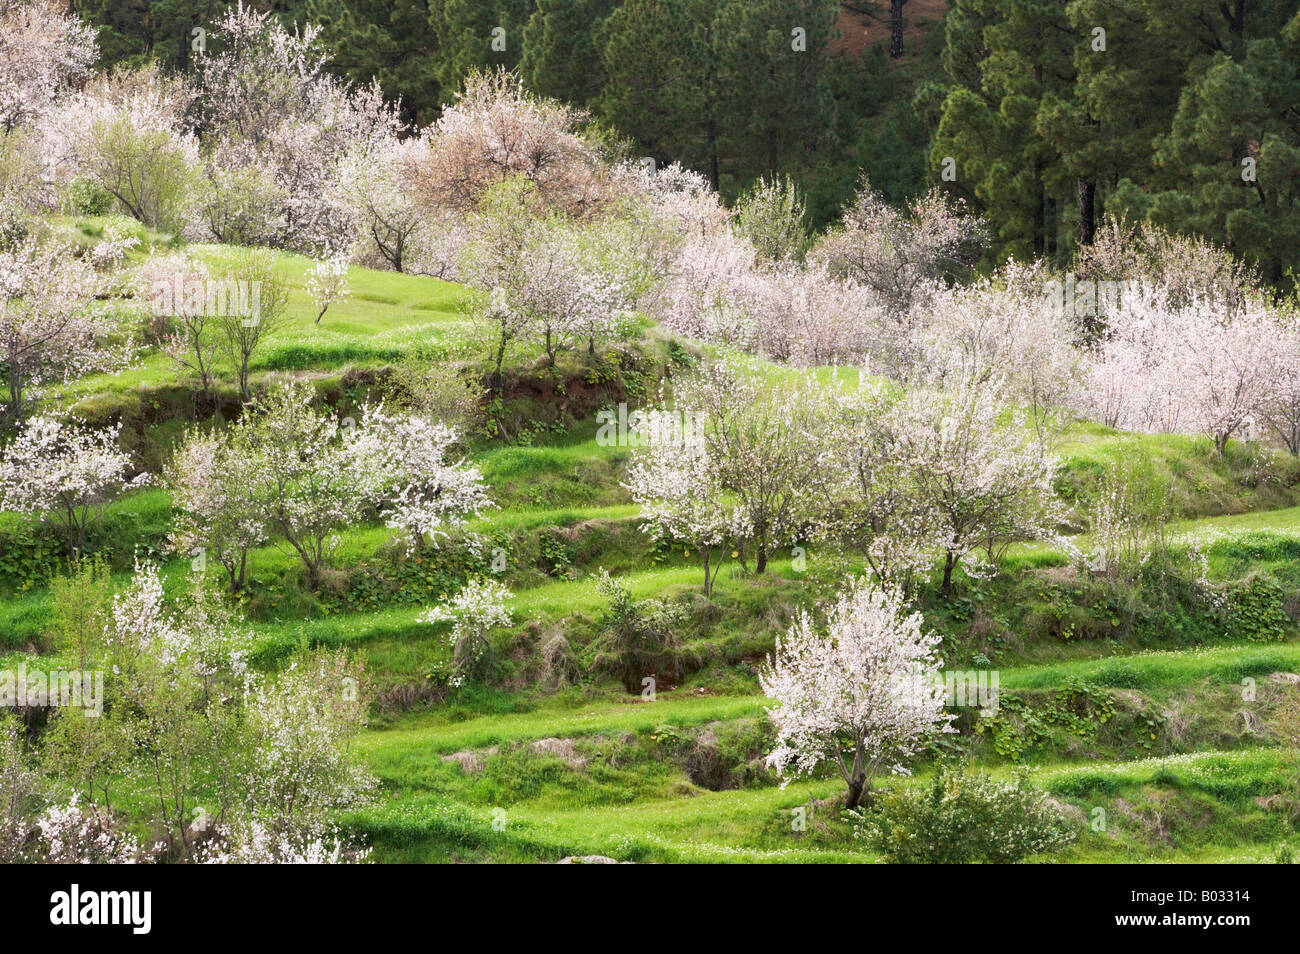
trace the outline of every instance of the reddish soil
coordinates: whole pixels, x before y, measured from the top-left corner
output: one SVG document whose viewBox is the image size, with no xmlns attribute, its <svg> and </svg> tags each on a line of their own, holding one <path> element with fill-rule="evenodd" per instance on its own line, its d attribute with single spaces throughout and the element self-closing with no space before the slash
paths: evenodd
<svg viewBox="0 0 1300 954">
<path fill-rule="evenodd" d="M 878 43 L 889 44 L 889 25 L 887 20 L 880 22 L 842 10 L 838 22 L 841 38 L 834 44 L 835 48 L 859 55 L 868 48 Z M 904 33 L 904 56 L 912 53 L 913 41 L 919 41 L 927 32 L 940 24 L 949 4 L 946 0 L 910 0 L 903 8 L 906 22 Z M 887 12 L 888 0 L 882 0 L 882 6 Z"/>
</svg>

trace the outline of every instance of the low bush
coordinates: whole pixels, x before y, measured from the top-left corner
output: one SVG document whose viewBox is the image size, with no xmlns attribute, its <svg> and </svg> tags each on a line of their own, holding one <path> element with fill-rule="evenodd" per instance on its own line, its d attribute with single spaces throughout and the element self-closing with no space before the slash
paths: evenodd
<svg viewBox="0 0 1300 954">
<path fill-rule="evenodd" d="M 1064 815 L 1043 792 L 1030 788 L 1023 773 L 1013 782 L 1002 781 L 949 764 L 941 768 L 932 782 L 926 787 L 897 786 L 879 794 L 872 806 L 845 812 L 854 827 L 855 836 L 869 841 L 892 863 L 1014 863 L 1029 856 L 1050 853 L 1068 846 L 1077 836 Z"/>
</svg>

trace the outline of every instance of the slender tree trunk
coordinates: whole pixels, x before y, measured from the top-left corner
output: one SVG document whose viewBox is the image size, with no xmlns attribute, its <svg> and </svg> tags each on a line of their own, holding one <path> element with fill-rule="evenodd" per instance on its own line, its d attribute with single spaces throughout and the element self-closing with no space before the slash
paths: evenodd
<svg viewBox="0 0 1300 954">
<path fill-rule="evenodd" d="M 957 560 L 952 552 L 945 552 L 945 558 L 944 571 L 941 589 L 941 592 L 946 595 L 951 591 L 952 574 Z"/>
<path fill-rule="evenodd" d="M 707 149 L 709 160 L 709 167 L 710 183 L 714 191 L 718 191 L 719 173 L 719 163 L 716 144 L 716 122 L 711 115 L 706 125 Z"/>
<path fill-rule="evenodd" d="M 1034 249 L 1036 256 L 1041 257 L 1045 253 L 1046 223 L 1046 197 L 1040 184 L 1036 188 L 1036 198 L 1033 227 L 1034 235 Z M 1034 178 L 1035 183 L 1041 183 L 1041 170 L 1035 163 Z"/>
<path fill-rule="evenodd" d="M 10 368 L 9 380 L 10 403 L 6 411 L 7 423 L 15 425 L 22 424 L 24 419 L 23 404 L 23 391 L 21 379 L 17 368 Z"/>
<path fill-rule="evenodd" d="M 502 369 L 504 357 L 508 342 L 507 337 L 503 335 L 500 339 L 496 357 L 495 368 L 495 385 L 499 393 L 502 392 L 504 383 L 502 373 Z"/>
<path fill-rule="evenodd" d="M 848 781 L 848 788 L 845 807 L 851 809 L 859 806 L 868 792 L 865 751 L 860 741 L 855 747 L 855 753 L 853 765 Z"/>
<path fill-rule="evenodd" d="M 1077 182 L 1077 190 L 1079 206 L 1079 245 L 1083 246 L 1092 244 L 1095 236 L 1096 219 L 1095 198 L 1096 185 L 1095 181 L 1079 178 Z"/>
<path fill-rule="evenodd" d="M 890 55 L 891 59 L 899 59 L 904 53 L 904 25 L 903 8 L 908 0 L 890 0 L 890 22 L 891 32 Z"/>
<path fill-rule="evenodd" d="M 1055 258 L 1058 249 L 1059 229 L 1059 217 L 1058 204 L 1055 197 L 1048 196 L 1046 200 L 1046 253 L 1049 258 Z"/>
</svg>

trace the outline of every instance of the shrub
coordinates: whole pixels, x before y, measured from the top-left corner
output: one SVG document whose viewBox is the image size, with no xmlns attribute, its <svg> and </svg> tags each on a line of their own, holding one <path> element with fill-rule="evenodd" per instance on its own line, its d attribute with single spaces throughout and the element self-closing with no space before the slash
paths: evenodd
<svg viewBox="0 0 1300 954">
<path fill-rule="evenodd" d="M 14 251 L 26 241 L 30 233 L 30 228 L 26 211 L 15 201 L 5 198 L 0 198 L 0 251 Z"/>
<path fill-rule="evenodd" d="M 113 204 L 114 198 L 106 189 L 93 179 L 82 176 L 73 179 L 68 188 L 68 198 L 72 209 L 76 214 L 88 216 L 101 216 L 107 213 Z"/>
<path fill-rule="evenodd" d="M 680 678 L 681 672 L 674 631 L 685 618 L 685 607 L 654 599 L 632 601 L 629 590 L 601 568 L 596 587 L 611 602 L 603 634 L 598 642 L 602 650 L 595 660 L 595 668 L 621 680 L 630 693 L 641 688 L 643 678 L 649 676 L 659 680 Z"/>
<path fill-rule="evenodd" d="M 1078 836 L 1045 793 L 1031 789 L 1023 773 L 1013 782 L 1003 782 L 981 773 L 969 773 L 964 767 L 944 766 L 927 788 L 896 787 L 880 795 L 872 808 L 845 812 L 854 825 L 855 837 L 864 838 L 882 851 L 890 863 L 1014 863 L 1028 856 L 1056 851 L 1070 845 Z"/>
<path fill-rule="evenodd" d="M 1256 642 L 1283 641 L 1290 626 L 1290 622 L 1282 606 L 1283 591 L 1279 585 L 1268 576 L 1256 575 L 1236 586 L 1229 594 L 1229 616 L 1228 621 L 1229 635 L 1235 638 L 1243 637 Z"/>
</svg>

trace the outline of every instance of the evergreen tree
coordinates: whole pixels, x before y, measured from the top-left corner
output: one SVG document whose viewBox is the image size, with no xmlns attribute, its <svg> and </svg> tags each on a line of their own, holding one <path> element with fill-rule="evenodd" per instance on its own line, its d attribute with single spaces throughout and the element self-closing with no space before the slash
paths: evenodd
<svg viewBox="0 0 1300 954">
<path fill-rule="evenodd" d="M 1257 263 L 1266 277 L 1277 283 L 1295 263 L 1294 249 L 1300 242 L 1300 19 L 1300 4 L 1293 0 L 1252 3 L 1217 3 L 1186 0 L 1164 3 L 1143 0 L 1143 28 L 1150 47 L 1170 49 L 1185 81 L 1163 132 L 1153 140 L 1148 164 L 1134 164 L 1116 184 L 1114 211 L 1134 217 L 1146 217 L 1167 228 L 1204 235 Z"/>
<path fill-rule="evenodd" d="M 716 180 L 717 107 L 713 78 L 715 74 L 711 33 L 713 0 L 627 0 L 605 20 L 600 40 L 601 58 L 607 80 L 594 105 L 598 115 L 638 143 L 659 165 L 679 161 L 685 165 L 710 167 Z"/>
<path fill-rule="evenodd" d="M 430 6 L 438 0 L 310 0 L 304 11 L 304 19 L 322 26 L 324 44 L 336 54 L 331 68 L 344 74 L 356 83 L 367 83 L 376 78 L 388 96 L 402 96 L 403 117 L 408 123 L 427 122 L 434 117 L 441 96 L 436 67 L 440 53 L 436 36 L 430 21 Z"/>
<path fill-rule="evenodd" d="M 725 131 L 744 174 L 776 176 L 792 156 L 797 161 L 818 147 L 833 117 L 833 99 L 825 72 L 840 5 L 832 0 L 728 0 L 720 5 L 713 25 L 720 76 L 718 85 L 724 96 Z"/>
<path fill-rule="evenodd" d="M 194 29 L 207 29 L 228 5 L 227 0 L 72 0 L 70 6 L 77 15 L 98 28 L 97 37 L 101 66 L 113 66 L 119 64 L 138 65 L 156 58 L 172 68 L 185 69 L 193 59 Z"/>
<path fill-rule="evenodd" d="M 463 78 L 472 71 L 503 66 L 508 69 L 517 68 L 522 53 L 525 27 L 534 7 L 534 0 L 429 0 L 429 21 L 437 41 L 439 53 L 434 62 L 434 74 L 440 86 L 443 100 L 447 101 L 462 88 Z"/>
<path fill-rule="evenodd" d="M 932 171 L 940 175 L 947 169 L 955 169 L 955 191 L 975 201 L 976 206 L 991 213 L 1000 243 L 994 249 L 995 257 L 1057 254 L 1061 201 L 1068 196 L 1066 169 L 1052 143 L 1037 133 L 1038 114 L 1044 103 L 1052 104 L 1052 94 L 1067 95 L 1074 78 L 1073 51 L 1075 36 L 1060 0 L 1021 0 L 1010 4 L 994 0 L 962 0 L 953 6 L 954 19 L 949 22 L 949 53 L 945 57 L 954 85 L 945 102 L 930 159 Z"/>
<path fill-rule="evenodd" d="M 606 79 L 600 52 L 599 39 L 604 21 L 619 4 L 615 0 L 539 0 L 524 30 L 520 73 L 525 85 L 536 93 L 579 105 L 588 105 L 605 85 Z"/>
</svg>

